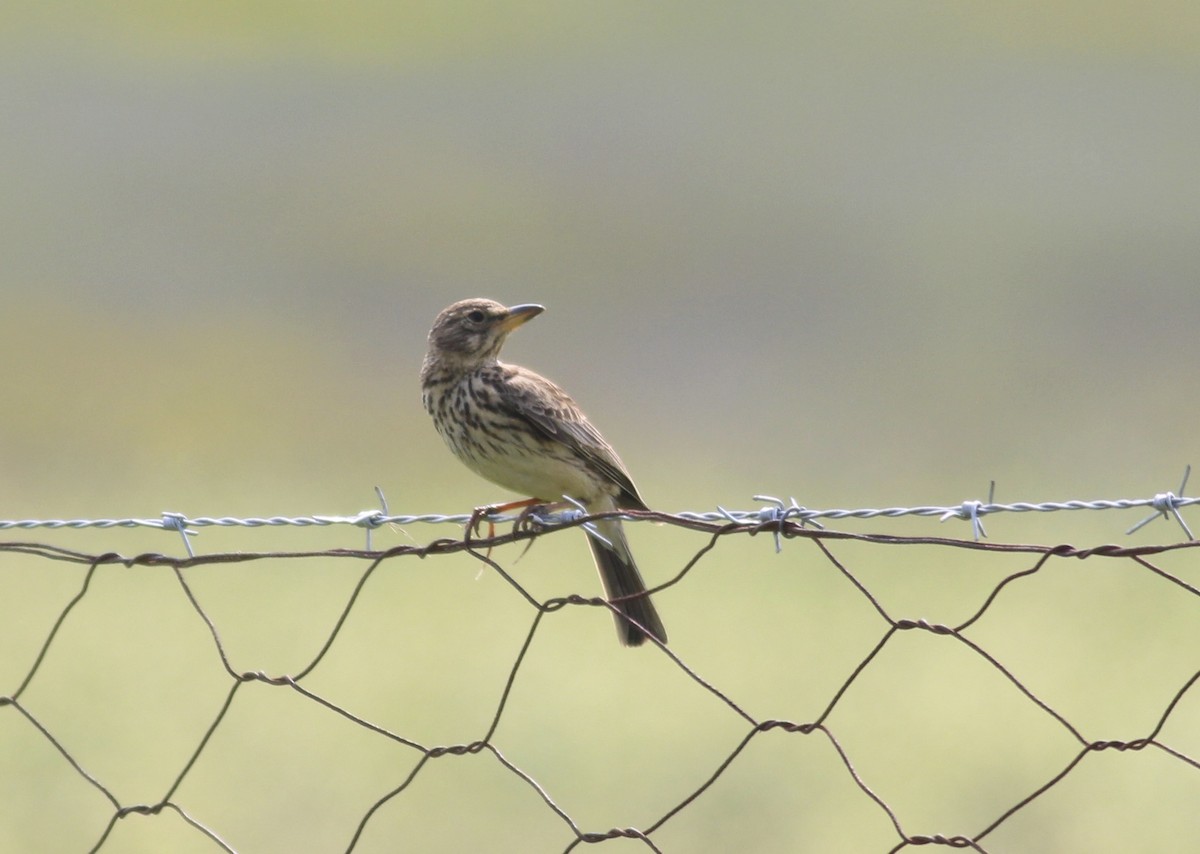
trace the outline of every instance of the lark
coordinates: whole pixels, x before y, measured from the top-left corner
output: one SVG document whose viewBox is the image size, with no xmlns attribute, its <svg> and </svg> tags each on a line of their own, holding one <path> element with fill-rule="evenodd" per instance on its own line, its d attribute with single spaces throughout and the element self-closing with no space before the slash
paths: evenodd
<svg viewBox="0 0 1200 854">
<path fill-rule="evenodd" d="M 510 332 L 545 311 L 542 305 L 528 304 L 507 307 L 489 299 L 469 299 L 454 303 L 438 315 L 431 330 L 421 373 L 423 403 L 444 441 L 461 461 L 488 481 L 544 504 L 559 504 L 567 497 L 583 505 L 589 513 L 647 508 L 621 459 L 570 396 L 558 385 L 529 369 L 500 362 L 498 356 Z M 618 635 L 623 645 L 639 646 L 650 636 L 665 644 L 667 637 L 633 557 L 619 518 L 594 522 L 602 539 L 589 535 L 588 539 L 608 601 L 614 606 Z"/>
</svg>

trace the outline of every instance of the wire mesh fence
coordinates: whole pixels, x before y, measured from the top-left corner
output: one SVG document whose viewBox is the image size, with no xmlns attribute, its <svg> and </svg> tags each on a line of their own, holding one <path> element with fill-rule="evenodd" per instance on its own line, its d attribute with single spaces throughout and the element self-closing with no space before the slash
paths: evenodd
<svg viewBox="0 0 1200 854">
<path fill-rule="evenodd" d="M 814 511 L 772 498 L 760 510 L 701 513 L 628 512 L 640 549 L 664 561 L 653 540 L 672 537 L 671 571 L 651 574 L 673 644 L 626 651 L 585 615 L 613 610 L 602 597 L 567 586 L 560 559 L 586 563 L 572 530 L 602 517 L 576 512 L 527 516 L 490 533 L 470 516 L 390 516 L 384 509 L 347 516 L 12 521 L 0 530 L 149 527 L 179 532 L 188 554 L 83 552 L 48 542 L 0 541 L 0 577 L 5 589 L 0 742 L 5 758 L 5 850 L 342 851 L 569 851 L 599 843 L 661 851 L 895 851 L 922 845 L 989 851 L 1131 850 L 1186 850 L 1199 825 L 1200 554 L 1181 511 L 1197 501 L 1168 493 L 1135 501 L 907 508 L 872 511 Z M 1174 518 L 1187 539 L 1163 544 L 1074 546 L 987 542 L 980 519 L 992 513 L 1131 508 Z M 367 530 L 367 548 L 197 553 L 190 539 L 205 527 L 357 525 Z M 974 536 L 962 539 L 825 530 L 820 520 L 899 515 L 966 520 Z M 444 522 L 467 526 L 463 533 L 372 550 L 373 529 Z M 547 570 L 516 562 L 534 542 Z"/>
</svg>

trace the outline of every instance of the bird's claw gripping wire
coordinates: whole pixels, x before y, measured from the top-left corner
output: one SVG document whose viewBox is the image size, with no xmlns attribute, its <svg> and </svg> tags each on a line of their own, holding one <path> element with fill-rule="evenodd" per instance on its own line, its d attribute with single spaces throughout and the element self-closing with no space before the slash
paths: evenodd
<svg viewBox="0 0 1200 854">
<path fill-rule="evenodd" d="M 480 525 L 486 518 L 488 525 L 487 540 L 495 539 L 495 516 L 520 508 L 521 511 L 514 522 L 514 533 L 522 529 L 523 525 L 527 524 L 530 516 L 544 504 L 539 499 L 531 498 L 500 504 L 479 506 L 474 508 L 466 523 L 464 534 L 468 540 L 479 536 Z M 490 557 L 492 546 L 489 545 L 485 556 Z M 530 548 L 527 544 L 526 551 Z"/>
</svg>

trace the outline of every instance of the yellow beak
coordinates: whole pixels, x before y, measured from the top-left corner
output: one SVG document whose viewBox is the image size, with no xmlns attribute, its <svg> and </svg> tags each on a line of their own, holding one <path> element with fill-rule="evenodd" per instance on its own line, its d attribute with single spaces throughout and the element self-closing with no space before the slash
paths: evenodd
<svg viewBox="0 0 1200 854">
<path fill-rule="evenodd" d="M 546 310 L 544 306 L 537 304 L 522 304 L 506 308 L 507 314 L 499 323 L 498 327 L 505 332 L 509 332 Z"/>
</svg>

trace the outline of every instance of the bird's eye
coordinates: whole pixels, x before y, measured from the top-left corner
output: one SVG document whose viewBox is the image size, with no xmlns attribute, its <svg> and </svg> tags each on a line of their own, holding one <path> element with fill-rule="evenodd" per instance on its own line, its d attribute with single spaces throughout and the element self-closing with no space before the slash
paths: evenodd
<svg viewBox="0 0 1200 854">
<path fill-rule="evenodd" d="M 466 315 L 468 320 L 474 323 L 482 323 L 485 319 L 485 313 L 482 311 L 477 309 L 470 312 Z"/>
</svg>

